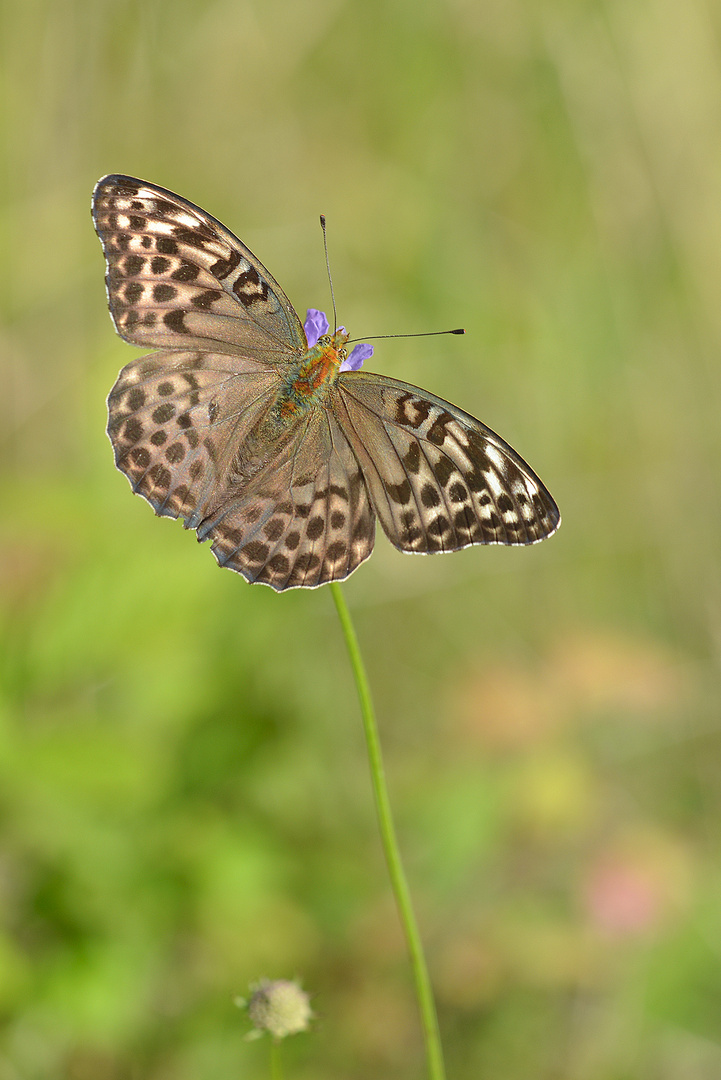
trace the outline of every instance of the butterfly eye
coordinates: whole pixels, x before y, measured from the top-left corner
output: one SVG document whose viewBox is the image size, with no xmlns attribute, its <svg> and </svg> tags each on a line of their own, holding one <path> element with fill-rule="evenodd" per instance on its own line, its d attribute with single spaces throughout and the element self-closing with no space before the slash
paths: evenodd
<svg viewBox="0 0 721 1080">
<path fill-rule="evenodd" d="M 329 335 L 325 334 L 320 336 L 317 343 L 321 345 L 325 348 L 331 344 L 331 339 Z"/>
<path fill-rule="evenodd" d="M 338 351 L 338 356 L 341 360 L 342 361 L 346 359 L 347 357 L 347 350 L 344 348 L 340 348 Z"/>
</svg>

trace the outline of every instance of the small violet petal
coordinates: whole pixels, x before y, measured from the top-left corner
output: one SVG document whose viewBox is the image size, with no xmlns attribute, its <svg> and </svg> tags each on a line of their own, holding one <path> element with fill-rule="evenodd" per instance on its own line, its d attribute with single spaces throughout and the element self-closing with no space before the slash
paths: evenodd
<svg viewBox="0 0 721 1080">
<path fill-rule="evenodd" d="M 356 371 L 361 368 L 365 360 L 369 359 L 373 354 L 374 350 L 373 346 L 367 343 L 360 343 L 355 346 L 348 357 L 341 363 L 339 371 Z"/>
<path fill-rule="evenodd" d="M 317 309 L 308 309 L 304 326 L 309 348 L 312 348 L 317 342 L 319 337 L 327 333 L 330 325 L 324 312 Z"/>
</svg>

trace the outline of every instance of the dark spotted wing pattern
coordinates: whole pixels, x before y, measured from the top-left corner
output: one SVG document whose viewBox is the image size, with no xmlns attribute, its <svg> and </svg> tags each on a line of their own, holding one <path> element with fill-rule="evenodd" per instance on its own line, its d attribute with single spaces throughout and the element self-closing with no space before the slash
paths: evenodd
<svg viewBox="0 0 721 1080">
<path fill-rule="evenodd" d="M 279 591 L 344 579 L 373 552 L 376 512 L 392 544 L 404 551 L 428 553 L 455 550 L 475 543 L 531 544 L 553 533 L 561 520 L 556 505 L 536 475 L 506 443 L 473 417 L 418 388 L 370 373 L 333 373 L 317 395 L 302 401 L 302 382 L 296 382 L 308 347 L 304 330 L 286 295 L 254 255 L 220 223 L 198 207 L 167 190 L 131 177 L 116 175 L 99 180 L 93 199 L 93 218 L 106 255 L 108 301 L 116 329 L 128 342 L 159 349 L 125 366 L 108 398 L 109 434 L 118 467 L 158 514 L 178 518 L 210 544 L 218 563 Z"/>
<path fill-rule="evenodd" d="M 412 385 L 366 372 L 345 372 L 340 375 L 333 407 L 354 448 L 375 508 L 386 535 L 398 549 L 409 552 L 431 553 L 457 550 L 473 544 L 530 545 L 554 533 L 561 519 L 557 506 L 539 478 L 509 445 L 482 423 L 450 403 Z"/>
<path fill-rule="evenodd" d="M 223 500 L 198 528 L 199 539 L 211 538 L 213 551 L 219 563 L 243 574 L 250 581 L 260 581 L 278 590 L 300 586 L 312 587 L 334 580 L 342 580 L 371 555 L 375 538 L 375 517 L 356 457 L 332 413 L 320 408 L 311 413 L 300 436 L 290 444 L 280 460 L 274 459 L 248 482 L 229 476 Z"/>
<path fill-rule="evenodd" d="M 161 351 L 131 362 L 122 371 L 108 398 L 108 433 L 114 448 L 116 465 L 128 477 L 135 492 L 146 498 L 159 516 L 182 517 L 186 526 L 194 529 L 213 505 L 230 465 L 234 448 L 241 443 L 274 398 L 278 377 L 255 362 L 228 355 L 196 351 Z"/>
<path fill-rule="evenodd" d="M 110 310 L 118 333 L 132 344 L 165 348 L 218 348 L 260 360 L 267 366 L 279 366 L 307 351 L 306 337 L 298 316 L 278 284 L 247 247 L 218 221 L 197 206 L 163 188 L 127 176 L 111 175 L 100 180 L 93 194 L 93 221 L 104 248 L 107 264 L 106 282 Z"/>
</svg>

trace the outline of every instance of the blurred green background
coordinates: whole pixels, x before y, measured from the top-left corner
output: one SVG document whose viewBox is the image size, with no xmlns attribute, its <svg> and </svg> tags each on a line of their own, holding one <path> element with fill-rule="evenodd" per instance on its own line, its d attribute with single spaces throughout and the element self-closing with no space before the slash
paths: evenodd
<svg viewBox="0 0 721 1080">
<path fill-rule="evenodd" d="M 448 558 L 402 557 L 379 535 L 375 555 L 346 585 L 374 688 L 399 831 L 431 968 L 451 1080 L 717 1080 L 721 1075 L 721 734 L 719 730 L 721 286 L 721 8 L 703 0 L 299 0 L 142 0 L 5 1 L 0 12 L 1 591 L 0 819 L 0 1080 L 252 1080 L 267 1076 L 267 1045 L 242 1041 L 248 1023 L 232 1002 L 258 977 L 301 977 L 319 1017 L 314 1030 L 283 1047 L 289 1079 L 412 1080 L 425 1069 L 408 966 L 377 840 L 356 699 L 329 591 L 274 593 L 226 572 L 175 523 L 156 519 L 113 466 L 103 403 L 118 371 L 136 352 L 114 335 L 105 304 L 101 250 L 90 223 L 89 195 L 100 174 L 127 171 L 178 191 L 229 224 L 270 268 L 299 310 L 329 306 L 318 214 L 326 213 L 340 320 L 357 336 L 466 326 L 467 337 L 378 343 L 370 368 L 418 383 L 481 417 L 526 456 L 560 502 L 565 524 L 553 540 L 531 549 L 470 549 Z"/>
</svg>

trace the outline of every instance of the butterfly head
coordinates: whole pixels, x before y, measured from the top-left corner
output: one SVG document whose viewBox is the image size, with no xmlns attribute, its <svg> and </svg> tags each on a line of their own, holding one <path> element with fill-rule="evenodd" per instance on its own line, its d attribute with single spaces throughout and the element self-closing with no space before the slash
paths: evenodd
<svg viewBox="0 0 721 1080">
<path fill-rule="evenodd" d="M 339 362 L 338 371 L 359 370 L 365 360 L 369 359 L 373 353 L 373 346 L 366 343 L 359 343 L 348 353 L 345 346 L 350 336 L 343 327 L 339 327 L 331 336 L 328 332 L 329 324 L 325 313 L 316 309 L 308 309 L 304 326 L 310 350 L 317 345 L 321 346 L 323 351 L 332 350 Z"/>
</svg>

